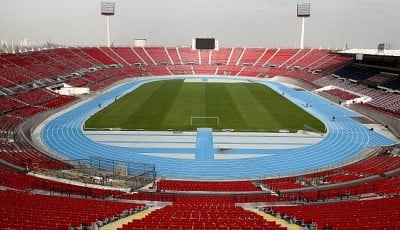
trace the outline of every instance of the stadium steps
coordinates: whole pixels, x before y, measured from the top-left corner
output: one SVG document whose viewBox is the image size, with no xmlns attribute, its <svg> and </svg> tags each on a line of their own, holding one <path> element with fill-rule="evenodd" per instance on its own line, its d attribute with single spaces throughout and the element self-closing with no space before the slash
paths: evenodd
<svg viewBox="0 0 400 230">
<path fill-rule="evenodd" d="M 133 221 L 134 220 L 140 220 L 142 219 L 155 210 L 162 208 L 163 207 L 157 206 L 159 207 L 151 207 L 147 209 L 132 215 L 121 219 L 114 222 L 108 224 L 104 226 L 99 228 L 101 230 L 117 230 L 117 229 L 122 227 L 125 224 L 127 224 Z"/>
<path fill-rule="evenodd" d="M 302 230 L 304 229 L 300 226 L 295 224 L 290 224 L 284 220 L 273 216 L 264 212 L 260 211 L 256 209 L 246 209 L 252 211 L 261 216 L 267 221 L 272 222 L 276 222 L 276 224 L 278 224 L 283 227 L 285 227 L 289 230 Z"/>
</svg>

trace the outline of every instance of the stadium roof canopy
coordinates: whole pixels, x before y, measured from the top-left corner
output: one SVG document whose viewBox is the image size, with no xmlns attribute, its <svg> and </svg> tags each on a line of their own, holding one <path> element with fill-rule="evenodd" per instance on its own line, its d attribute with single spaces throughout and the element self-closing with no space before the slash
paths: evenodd
<svg viewBox="0 0 400 230">
<path fill-rule="evenodd" d="M 400 57 L 400 50 L 387 50 L 369 49 L 348 49 L 350 50 L 339 51 L 336 53 L 347 54 L 361 54 L 368 55 L 385 56 L 389 56 Z"/>
</svg>

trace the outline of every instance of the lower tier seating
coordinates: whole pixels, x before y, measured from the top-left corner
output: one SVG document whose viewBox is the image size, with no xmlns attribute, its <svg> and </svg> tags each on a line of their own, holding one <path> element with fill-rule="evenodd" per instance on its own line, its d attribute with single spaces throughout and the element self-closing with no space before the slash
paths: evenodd
<svg viewBox="0 0 400 230">
<path fill-rule="evenodd" d="M 218 182 L 196 181 L 182 181 L 164 180 L 160 180 L 157 184 L 157 190 L 165 190 L 188 191 L 260 191 L 257 187 L 249 181 L 237 182 Z"/>
<path fill-rule="evenodd" d="M 398 229 L 400 226 L 400 196 L 391 197 L 369 200 L 351 201 L 331 203 L 310 204 L 291 206 L 286 206 L 266 207 L 266 212 L 273 214 L 279 213 L 279 216 L 290 216 L 305 223 L 309 223 L 313 222 L 317 224 L 318 229 L 346 229 L 350 230 L 357 229 Z"/>
<path fill-rule="evenodd" d="M 145 207 L 139 204 L 94 200 L 66 197 L 62 197 L 34 194 L 28 192 L 4 190 L 0 190 L 0 229 L 30 229 L 34 230 L 42 229 L 63 230 L 71 227 L 92 226 L 92 223 L 98 221 L 105 221 L 117 218 L 124 213 L 129 214 L 137 211 Z"/>
<path fill-rule="evenodd" d="M 266 221 L 260 216 L 253 212 L 249 211 L 237 206 L 228 199 L 224 198 L 210 197 L 195 198 L 191 197 L 181 197 L 172 204 L 163 208 L 154 211 L 141 220 L 134 220 L 120 228 L 117 229 L 121 230 L 130 229 L 250 229 L 275 229 L 280 230 L 285 228 L 271 221 Z"/>
</svg>

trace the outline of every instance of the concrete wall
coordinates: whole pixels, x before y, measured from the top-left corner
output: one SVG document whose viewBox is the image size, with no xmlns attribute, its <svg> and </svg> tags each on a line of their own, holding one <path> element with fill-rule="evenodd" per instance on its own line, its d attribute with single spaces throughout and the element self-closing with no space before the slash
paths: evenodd
<svg viewBox="0 0 400 230">
<path fill-rule="evenodd" d="M 373 119 L 378 122 L 385 126 L 387 126 L 390 131 L 398 138 L 400 138 L 400 119 L 390 116 L 384 114 L 378 113 L 376 111 L 355 105 L 350 105 L 349 107 L 353 110 L 358 112 Z"/>
</svg>

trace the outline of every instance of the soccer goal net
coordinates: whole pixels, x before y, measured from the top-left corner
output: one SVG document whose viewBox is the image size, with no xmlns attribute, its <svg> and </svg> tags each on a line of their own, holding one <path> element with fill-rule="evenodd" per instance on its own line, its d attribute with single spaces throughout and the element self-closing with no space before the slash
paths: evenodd
<svg viewBox="0 0 400 230">
<path fill-rule="evenodd" d="M 201 116 L 192 116 L 190 119 L 190 125 L 191 127 L 196 126 L 214 126 L 219 127 L 220 122 L 220 118 L 219 117 Z"/>
</svg>

